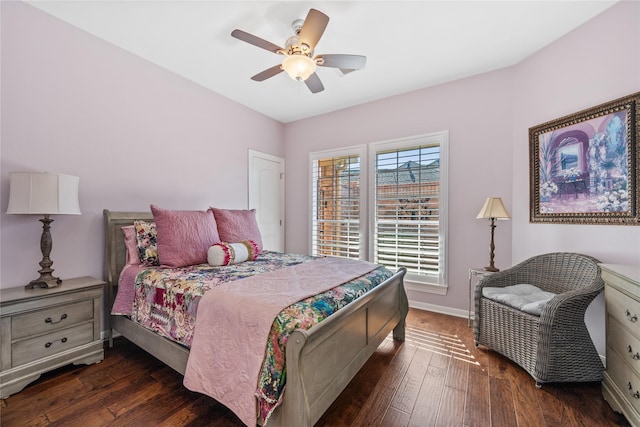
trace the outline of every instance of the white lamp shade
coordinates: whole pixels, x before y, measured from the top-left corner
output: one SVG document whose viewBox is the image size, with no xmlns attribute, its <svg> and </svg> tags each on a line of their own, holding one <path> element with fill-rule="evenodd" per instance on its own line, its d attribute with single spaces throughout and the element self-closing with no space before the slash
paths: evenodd
<svg viewBox="0 0 640 427">
<path fill-rule="evenodd" d="M 300 81 L 305 81 L 308 77 L 316 71 L 316 64 L 314 60 L 305 55 L 299 54 L 295 54 L 293 55 L 289 55 L 285 57 L 282 63 L 282 67 L 293 80 Z"/>
<path fill-rule="evenodd" d="M 71 175 L 34 172 L 10 172 L 10 193 L 7 214 L 62 214 L 81 215 L 78 196 L 79 178 Z"/>
<path fill-rule="evenodd" d="M 485 202 L 482 208 L 475 219 L 491 218 L 500 219 L 509 219 L 510 216 L 505 207 L 500 197 L 489 197 Z"/>
</svg>

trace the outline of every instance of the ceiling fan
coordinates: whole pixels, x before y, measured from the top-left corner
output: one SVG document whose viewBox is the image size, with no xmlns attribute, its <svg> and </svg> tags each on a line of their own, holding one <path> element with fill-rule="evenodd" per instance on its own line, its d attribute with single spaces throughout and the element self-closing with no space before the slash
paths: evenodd
<svg viewBox="0 0 640 427">
<path fill-rule="evenodd" d="M 284 48 L 258 37 L 238 29 L 233 30 L 231 35 L 238 39 L 271 52 L 285 56 L 282 63 L 267 69 L 250 78 L 255 81 L 263 81 L 284 71 L 294 80 L 303 81 L 312 93 L 316 93 L 325 89 L 316 72 L 316 66 L 338 68 L 345 74 L 365 67 L 366 56 L 345 54 L 326 54 L 314 56 L 314 50 L 328 23 L 329 17 L 318 10 L 310 9 L 305 19 L 296 20 L 291 24 L 295 35 L 287 39 Z"/>
</svg>

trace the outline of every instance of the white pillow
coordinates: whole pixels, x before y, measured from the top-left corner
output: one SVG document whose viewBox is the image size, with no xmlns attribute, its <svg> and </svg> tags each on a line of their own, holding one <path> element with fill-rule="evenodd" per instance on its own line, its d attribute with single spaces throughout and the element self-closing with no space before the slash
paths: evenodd
<svg viewBox="0 0 640 427">
<path fill-rule="evenodd" d="M 258 248 L 255 242 L 251 240 L 244 240 L 238 243 L 225 243 L 223 242 L 214 244 L 208 249 L 207 258 L 208 264 L 214 266 L 222 266 L 229 265 L 249 260 L 255 260 L 258 254 Z"/>
</svg>

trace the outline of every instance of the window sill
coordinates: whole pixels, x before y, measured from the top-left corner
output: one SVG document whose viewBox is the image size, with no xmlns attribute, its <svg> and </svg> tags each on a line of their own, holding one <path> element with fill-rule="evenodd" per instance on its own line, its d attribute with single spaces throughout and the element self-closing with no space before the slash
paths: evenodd
<svg viewBox="0 0 640 427">
<path fill-rule="evenodd" d="M 409 280 L 405 280 L 404 283 L 406 290 L 431 294 L 442 295 L 446 295 L 448 290 L 448 286 L 444 285 L 437 285 L 429 283 L 411 281 Z"/>
</svg>

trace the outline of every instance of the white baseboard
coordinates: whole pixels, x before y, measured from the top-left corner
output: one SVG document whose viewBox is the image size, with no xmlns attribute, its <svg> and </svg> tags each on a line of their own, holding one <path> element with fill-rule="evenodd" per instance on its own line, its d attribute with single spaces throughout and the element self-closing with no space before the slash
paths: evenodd
<svg viewBox="0 0 640 427">
<path fill-rule="evenodd" d="M 415 308 L 438 313 L 445 314 L 457 317 L 466 318 L 468 317 L 468 310 L 457 309 L 449 307 L 431 304 L 420 302 L 413 301 L 409 301 L 409 307 Z"/>
<path fill-rule="evenodd" d="M 103 341 L 108 340 L 109 336 L 109 335 L 108 331 L 101 331 L 101 338 Z M 113 333 L 113 338 L 117 338 L 118 337 L 122 335 L 118 332 L 114 330 Z"/>
</svg>

